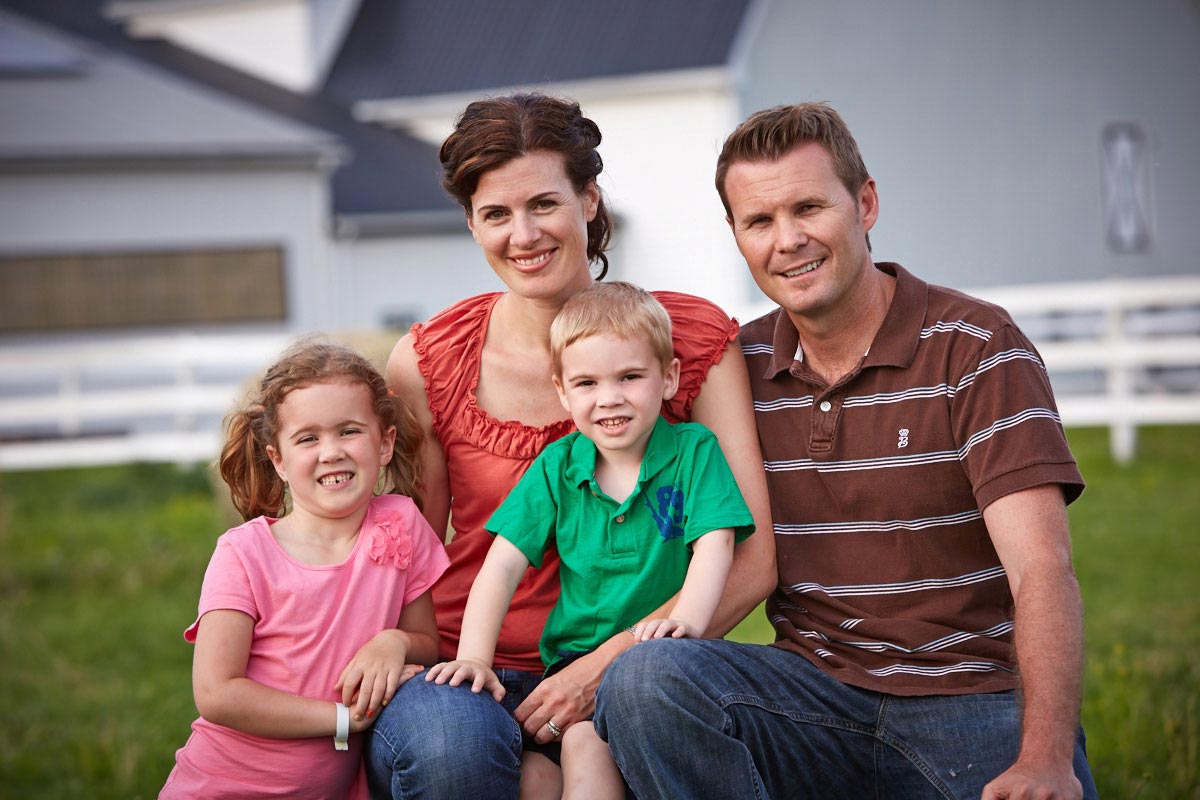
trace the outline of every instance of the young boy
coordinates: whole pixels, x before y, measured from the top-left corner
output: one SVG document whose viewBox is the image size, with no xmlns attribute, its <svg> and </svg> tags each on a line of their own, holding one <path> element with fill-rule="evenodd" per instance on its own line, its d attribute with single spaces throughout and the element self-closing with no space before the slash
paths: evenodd
<svg viewBox="0 0 1200 800">
<path fill-rule="evenodd" d="M 547 622 L 539 645 L 548 675 L 626 628 L 637 639 L 702 637 L 723 593 L 735 543 L 753 532 L 753 521 L 712 432 L 690 422 L 672 426 L 659 417 L 661 404 L 677 390 L 680 363 L 673 353 L 670 318 L 651 294 L 626 282 L 599 283 L 571 297 L 550 328 L 554 386 L 579 431 L 548 445 L 486 524 L 496 538 L 473 585 L 465 611 L 457 660 L 433 666 L 426 680 L 457 685 L 468 681 L 475 693 L 487 688 L 498 701 L 505 693 L 491 667 L 498 633 L 515 587 L 530 563 L 538 567 L 549 544 L 556 545 L 561 561 L 561 595 Z M 620 774 L 589 720 L 570 726 L 563 738 L 564 798 L 625 796 Z M 668 618 L 644 619 L 677 594 Z M 556 738 L 561 732 L 551 719 L 547 725 Z"/>
</svg>

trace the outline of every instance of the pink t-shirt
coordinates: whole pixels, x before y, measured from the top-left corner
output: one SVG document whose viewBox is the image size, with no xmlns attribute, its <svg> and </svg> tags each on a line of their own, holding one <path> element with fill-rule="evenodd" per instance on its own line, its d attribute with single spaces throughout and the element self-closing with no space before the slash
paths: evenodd
<svg viewBox="0 0 1200 800">
<path fill-rule="evenodd" d="M 395 627 L 403 607 L 429 589 L 449 564 L 443 546 L 409 497 L 387 494 L 373 499 L 352 553 L 342 564 L 312 565 L 296 562 L 280 548 L 268 527 L 274 520 L 261 516 L 221 535 L 204 577 L 197 619 L 184 634 L 193 643 L 200 620 L 208 611 L 223 609 L 243 611 L 256 621 L 245 676 L 272 688 L 305 697 L 340 701 L 333 688 L 343 668 L 363 644 L 384 629 Z M 367 797 L 365 777 L 362 773 L 361 735 L 352 735 L 347 751 L 335 751 L 332 736 L 301 739 L 272 739 L 246 734 L 199 718 L 192 725 L 192 735 L 176 755 L 176 764 L 159 798 L 236 798 L 259 797 L 315 798 Z"/>
</svg>

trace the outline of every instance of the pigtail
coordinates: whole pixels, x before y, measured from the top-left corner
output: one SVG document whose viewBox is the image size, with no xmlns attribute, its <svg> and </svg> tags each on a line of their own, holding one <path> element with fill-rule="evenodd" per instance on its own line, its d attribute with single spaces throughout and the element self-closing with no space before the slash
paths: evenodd
<svg viewBox="0 0 1200 800">
<path fill-rule="evenodd" d="M 394 409 L 396 433 L 391 459 L 385 468 L 386 481 L 383 491 L 387 493 L 403 494 L 409 496 L 419 508 L 423 508 L 422 479 L 422 463 L 420 459 L 420 451 L 425 439 L 413 413 L 406 403 L 389 390 L 387 394 L 387 400 Z"/>
<path fill-rule="evenodd" d="M 245 521 L 262 515 L 280 516 L 284 507 L 285 486 L 270 460 L 260 434 L 263 428 L 264 409 L 262 405 L 254 404 L 230 414 L 226 419 L 226 440 L 219 459 L 219 472 L 229 488 L 233 504 Z"/>
</svg>

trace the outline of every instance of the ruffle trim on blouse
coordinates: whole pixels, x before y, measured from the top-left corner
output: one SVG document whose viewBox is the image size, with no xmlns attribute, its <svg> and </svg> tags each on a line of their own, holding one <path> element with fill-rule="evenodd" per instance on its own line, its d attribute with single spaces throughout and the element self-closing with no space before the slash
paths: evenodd
<svg viewBox="0 0 1200 800">
<path fill-rule="evenodd" d="M 531 461 L 549 443 L 574 430 L 573 421 L 567 419 L 539 427 L 528 426 L 514 420 L 499 421 L 479 406 L 475 394 L 479 379 L 482 346 L 491 312 L 502 293 L 495 292 L 471 297 L 447 308 L 426 322 L 412 326 L 413 345 L 418 357 L 418 367 L 424 379 L 435 432 L 442 438 L 441 432 L 448 429 L 475 447 L 501 457 Z"/>
<path fill-rule="evenodd" d="M 501 457 L 530 461 L 547 445 L 575 429 L 570 418 L 534 428 L 516 420 L 497 420 L 479 406 L 475 395 L 480 374 L 482 345 L 491 313 L 502 293 L 496 292 L 470 297 L 440 312 L 427 322 L 412 326 L 413 345 L 425 384 L 435 432 L 445 441 L 442 431 L 450 431 L 477 448 Z M 664 415 L 672 423 L 691 420 L 692 405 L 713 365 L 719 363 L 727 345 L 737 337 L 739 325 L 714 304 L 701 298 L 676 292 L 658 291 L 653 293 L 665 307 L 674 323 L 675 350 L 681 361 L 680 387 L 675 396 L 665 404 Z"/>
<path fill-rule="evenodd" d="M 383 566 L 392 565 L 401 570 L 408 570 L 412 563 L 413 543 L 404 514 L 393 508 L 379 507 L 372 510 L 372 517 L 375 527 L 371 534 L 368 554 L 371 560 Z"/>
</svg>

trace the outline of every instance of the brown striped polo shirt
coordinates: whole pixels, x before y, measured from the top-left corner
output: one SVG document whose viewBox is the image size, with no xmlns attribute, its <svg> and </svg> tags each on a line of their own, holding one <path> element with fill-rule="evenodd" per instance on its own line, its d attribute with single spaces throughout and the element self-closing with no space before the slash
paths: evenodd
<svg viewBox="0 0 1200 800">
<path fill-rule="evenodd" d="M 992 501 L 1019 490 L 1052 483 L 1061 485 L 1068 503 L 1079 495 L 1084 484 L 1065 440 L 1046 371 L 1038 353 L 1004 310 L 951 290 L 926 284 L 895 264 L 880 263 L 877 268 L 896 277 L 896 292 L 883 324 L 859 368 L 831 387 L 804 365 L 795 327 L 780 308 L 742 327 L 741 341 L 752 384 L 757 424 L 770 488 L 780 583 L 766 605 L 780 647 L 795 650 L 844 683 L 898 695 L 952 694 L 1006 690 L 1017 686 L 1012 648 L 1013 603 L 1006 575 L 989 538 L 981 512 Z"/>
</svg>

